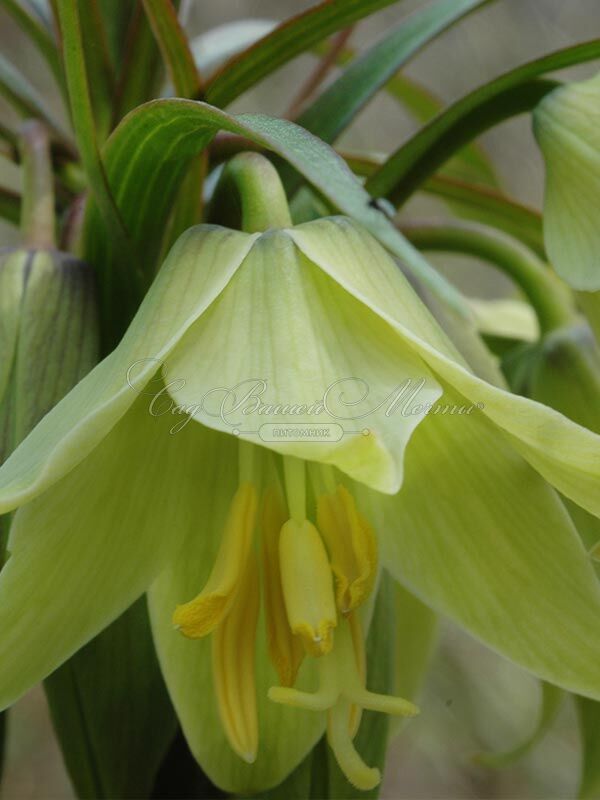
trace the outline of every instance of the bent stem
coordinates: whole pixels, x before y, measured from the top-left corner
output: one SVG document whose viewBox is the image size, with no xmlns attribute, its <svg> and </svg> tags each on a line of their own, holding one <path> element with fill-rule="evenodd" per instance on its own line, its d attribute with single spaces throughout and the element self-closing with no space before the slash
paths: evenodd
<svg viewBox="0 0 600 800">
<path fill-rule="evenodd" d="M 440 223 L 411 223 L 402 226 L 402 232 L 418 249 L 461 254 L 477 257 L 489 262 L 508 275 L 522 290 L 530 302 L 538 318 L 541 333 L 545 334 L 574 320 L 575 312 L 568 291 L 557 280 L 545 263 L 530 249 L 512 237 L 491 227 L 474 223 L 445 221 Z"/>
<path fill-rule="evenodd" d="M 25 245 L 42 249 L 52 249 L 56 247 L 55 234 L 55 203 L 53 175 L 48 131 L 42 123 L 36 120 L 28 120 L 21 127 L 19 142 L 23 172 L 23 194 L 21 216 L 21 230 Z"/>
<path fill-rule="evenodd" d="M 211 219 L 231 227 L 237 227 L 249 233 L 263 232 L 271 228 L 289 227 L 292 223 L 287 200 L 283 186 L 276 170 L 267 158 L 257 153 L 245 152 L 237 155 L 228 162 L 217 185 L 211 207 Z"/>
</svg>

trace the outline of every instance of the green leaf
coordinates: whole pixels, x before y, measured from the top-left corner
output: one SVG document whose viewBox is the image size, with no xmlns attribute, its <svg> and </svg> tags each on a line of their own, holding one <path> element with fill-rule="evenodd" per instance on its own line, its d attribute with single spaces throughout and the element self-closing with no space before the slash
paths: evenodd
<svg viewBox="0 0 600 800">
<path fill-rule="evenodd" d="M 442 101 L 413 79 L 402 73 L 398 73 L 387 84 L 386 91 L 403 105 L 413 117 L 423 124 L 427 123 L 443 109 Z M 444 166 L 444 175 L 471 181 L 486 185 L 497 186 L 498 182 L 493 166 L 488 156 L 478 143 L 471 142 Z"/>
<path fill-rule="evenodd" d="M 367 685 L 370 690 L 384 694 L 393 694 L 395 677 L 394 662 L 395 650 L 395 603 L 394 582 L 385 571 L 381 580 L 371 624 L 366 644 L 367 662 Z M 362 716 L 360 727 L 354 743 L 358 752 L 370 767 L 375 766 L 383 772 L 385 761 L 390 721 L 387 715 L 366 710 Z M 328 752 L 328 797 L 332 800 L 351 800 L 355 798 L 377 798 L 381 789 L 380 785 L 371 791 L 361 791 L 354 788 L 342 773 L 332 753 Z"/>
<path fill-rule="evenodd" d="M 57 43 L 46 27 L 41 22 L 38 16 L 30 11 L 26 5 L 16 0 L 1 0 L 0 4 L 15 20 L 27 36 L 31 39 L 46 62 L 56 80 L 58 86 L 65 95 L 66 89 Z"/>
<path fill-rule="evenodd" d="M 98 0 L 89 0 L 78 5 L 81 29 L 85 34 L 82 40 L 85 57 L 85 62 L 91 96 L 92 106 L 96 123 L 96 131 L 100 140 L 104 140 L 110 129 L 112 118 L 112 107 L 115 91 L 115 79 L 104 22 L 100 10 Z"/>
<path fill-rule="evenodd" d="M 456 152 L 483 132 L 503 120 L 532 109 L 550 91 L 556 87 L 556 82 L 538 79 L 541 74 L 600 58 L 600 40 L 591 40 L 550 54 L 525 64 L 476 89 L 449 107 L 396 151 L 367 182 L 367 189 L 374 195 L 391 199 L 396 205 L 400 205 L 431 175 Z"/>
<path fill-rule="evenodd" d="M 546 258 L 543 236 L 541 214 L 533 209 L 519 203 L 491 187 L 471 184 L 450 176 L 448 170 L 444 169 L 421 186 L 423 191 L 447 201 L 458 216 L 478 221 L 500 229 L 517 239 L 530 248 L 542 259 Z M 381 162 L 371 157 L 343 153 L 343 157 L 354 172 L 364 177 L 369 177 L 375 173 Z M 461 153 L 466 153 L 464 148 Z"/>
<path fill-rule="evenodd" d="M 0 53 L 0 93 L 17 112 L 23 117 L 35 117 L 45 122 L 52 134 L 54 139 L 64 145 L 68 150 L 73 151 L 70 139 L 36 90 L 22 74 Z"/>
<path fill-rule="evenodd" d="M 11 191 L 11 190 L 0 187 L 0 217 L 16 225 L 18 225 L 20 221 L 21 207 L 21 199 L 19 195 Z"/>
<path fill-rule="evenodd" d="M 384 213 L 373 207 L 369 196 L 341 158 L 327 145 L 292 123 L 259 115 L 232 116 L 203 103 L 170 98 L 146 104 L 129 115 L 109 138 L 104 153 L 109 184 L 118 192 L 118 201 L 123 220 L 131 238 L 131 245 L 148 278 L 153 275 L 172 204 L 191 159 L 205 147 L 220 129 L 239 134 L 282 156 L 325 196 L 331 205 L 361 222 L 438 296 L 442 297 L 460 313 L 466 314 L 461 297 L 403 237 Z M 114 299 L 131 289 L 130 265 L 117 246 L 111 221 L 107 227 L 95 203 L 91 203 L 87 219 L 84 250 L 85 256 L 99 271 L 104 287 L 112 285 L 111 295 L 106 292 L 103 305 L 104 319 L 112 318 Z"/>
<path fill-rule="evenodd" d="M 530 753 L 545 736 L 554 723 L 565 694 L 560 688 L 545 682 L 541 682 L 541 701 L 539 717 L 532 733 L 523 741 L 509 750 L 496 753 L 492 752 L 476 754 L 475 762 L 483 766 L 493 768 L 500 768 L 508 766 L 514 763 Z"/>
<path fill-rule="evenodd" d="M 206 100 L 219 107 L 226 106 L 252 86 L 298 55 L 335 32 L 399 0 L 325 0 L 307 11 L 287 20 L 251 47 L 224 65 L 206 87 Z"/>
<path fill-rule="evenodd" d="M 159 766 L 175 734 L 176 718 L 166 692 L 156 657 L 146 611 L 145 601 L 141 599 L 44 682 L 53 722 L 61 743 L 67 767 L 78 797 L 96 799 L 122 797 L 148 797 Z"/>
<path fill-rule="evenodd" d="M 488 0 L 439 0 L 431 5 L 419 10 L 397 26 L 372 48 L 350 64 L 340 77 L 323 92 L 296 120 L 298 124 L 328 142 L 333 142 L 381 87 L 387 83 L 397 70 L 425 45 L 468 13 L 484 5 Z"/>
<path fill-rule="evenodd" d="M 90 93 L 79 13 L 79 6 L 76 0 L 56 0 L 58 8 L 63 45 L 64 58 L 70 101 L 72 118 L 82 162 L 92 193 L 124 265 L 129 271 L 129 281 L 122 284 L 123 294 L 122 301 L 125 307 L 133 305 L 132 295 L 137 275 L 135 254 L 130 245 L 126 230 L 111 190 L 100 154 Z"/>
<path fill-rule="evenodd" d="M 126 114 L 137 106 L 156 96 L 159 90 L 161 78 L 161 61 L 160 52 L 141 3 L 136 3 L 127 32 L 121 70 L 118 82 L 113 113 L 113 122 L 115 126 Z"/>
<path fill-rule="evenodd" d="M 196 98 L 200 94 L 201 88 L 200 77 L 192 54 L 171 0 L 143 0 L 144 7 L 176 93 L 179 97 Z"/>
<path fill-rule="evenodd" d="M 537 254 L 539 258 L 545 259 L 545 252 L 542 228 L 542 219 L 540 213 L 490 188 L 472 185 L 446 176 L 438 175 L 431 178 L 424 184 L 423 189 L 427 193 L 451 202 L 453 207 L 461 209 L 463 216 L 497 228 L 519 240 Z"/>
<path fill-rule="evenodd" d="M 600 794 L 600 703 L 581 697 L 575 697 L 578 713 L 582 747 L 582 768 L 578 796 L 582 800 L 596 800 Z"/>
<path fill-rule="evenodd" d="M 125 55 L 128 28 L 138 7 L 137 3 L 126 3 L 121 0 L 97 0 L 106 33 L 107 44 L 112 66 L 116 74 L 120 71 Z"/>
</svg>

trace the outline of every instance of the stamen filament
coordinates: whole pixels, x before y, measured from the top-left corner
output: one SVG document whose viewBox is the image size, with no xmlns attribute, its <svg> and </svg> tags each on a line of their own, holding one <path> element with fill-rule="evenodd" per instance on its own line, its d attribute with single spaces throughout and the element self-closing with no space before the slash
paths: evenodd
<svg viewBox="0 0 600 800">
<path fill-rule="evenodd" d="M 283 461 L 285 486 L 288 506 L 291 518 L 297 522 L 302 522 L 306 517 L 306 468 L 304 460 L 289 456 L 284 456 Z"/>
</svg>

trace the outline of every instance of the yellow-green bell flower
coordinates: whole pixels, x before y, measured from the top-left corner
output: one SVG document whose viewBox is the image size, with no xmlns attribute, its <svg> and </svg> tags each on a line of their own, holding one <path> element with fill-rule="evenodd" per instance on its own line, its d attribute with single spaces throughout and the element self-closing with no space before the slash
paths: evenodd
<svg viewBox="0 0 600 800">
<path fill-rule="evenodd" d="M 177 241 L 120 345 L 45 417 L 0 470 L 0 513 L 18 508 L 11 531 L 10 559 L 0 575 L 0 706 L 5 708 L 107 625 L 143 592 L 148 592 L 153 634 L 165 679 L 192 752 L 214 782 L 228 790 L 250 793 L 278 784 L 301 760 L 325 732 L 343 771 L 361 789 L 375 786 L 380 776 L 360 759 L 352 743 L 362 707 L 407 716 L 417 711 L 408 701 L 370 693 L 363 646 L 380 564 L 425 601 L 525 668 L 574 691 L 600 699 L 600 590 L 586 554 L 553 486 L 590 512 L 600 516 L 600 438 L 544 406 L 485 383 L 469 371 L 379 243 L 349 219 L 334 217 L 295 227 L 250 234 L 208 225 L 192 228 Z M 336 436 L 307 441 L 300 430 L 336 430 Z"/>
<path fill-rule="evenodd" d="M 548 94 L 534 110 L 534 131 L 545 161 L 546 177 L 544 212 L 544 239 L 550 260 L 559 274 L 570 286 L 585 292 L 600 291 L 600 233 L 597 222 L 600 205 L 600 73 L 591 79 L 564 85 Z"/>
</svg>

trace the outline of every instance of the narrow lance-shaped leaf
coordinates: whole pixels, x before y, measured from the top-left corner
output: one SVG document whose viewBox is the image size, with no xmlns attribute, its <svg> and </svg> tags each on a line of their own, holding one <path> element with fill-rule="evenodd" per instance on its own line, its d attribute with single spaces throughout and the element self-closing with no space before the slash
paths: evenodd
<svg viewBox="0 0 600 800">
<path fill-rule="evenodd" d="M 424 192 L 448 201 L 457 215 L 493 226 L 513 236 L 534 251 L 539 258 L 546 259 L 542 227 L 542 217 L 540 213 L 489 187 L 472 184 L 449 176 L 444 171 L 428 179 L 422 188 Z M 355 174 L 368 178 L 376 172 L 382 161 L 372 157 L 342 153 L 344 158 Z"/>
<path fill-rule="evenodd" d="M 405 201 L 418 187 L 460 148 L 494 125 L 508 118 L 532 109 L 550 91 L 556 87 L 556 82 L 538 79 L 541 74 L 600 58 L 600 40 L 593 40 L 549 54 L 510 71 L 473 91 L 449 107 L 396 151 L 367 182 L 368 191 L 377 196 L 386 196 L 398 205 Z"/>
<path fill-rule="evenodd" d="M 418 121 L 423 124 L 430 122 L 443 108 L 442 101 L 413 78 L 399 72 L 387 83 L 386 92 L 393 97 Z M 443 175 L 451 176 L 489 186 L 498 186 L 498 180 L 492 163 L 489 157 L 480 145 L 476 142 L 472 142 L 457 153 L 455 157 L 444 166 Z"/>
<path fill-rule="evenodd" d="M 99 139 L 104 140 L 110 131 L 112 116 L 112 107 L 115 91 L 115 79 L 104 22 L 100 10 L 98 0 L 87 0 L 79 5 L 79 9 L 81 29 L 85 32 L 83 43 L 86 67 L 90 89 L 94 115 L 96 122 L 96 132 Z"/>
<path fill-rule="evenodd" d="M 419 10 L 398 25 L 373 47 L 349 65 L 340 77 L 323 92 L 297 119 L 297 123 L 327 142 L 333 142 L 365 105 L 399 68 L 424 46 L 450 26 L 470 12 L 484 5 L 488 0 L 438 0 L 438 2 Z"/>
<path fill-rule="evenodd" d="M 225 106 L 285 63 L 335 32 L 399 0 L 327 0 L 286 21 L 254 45 L 227 63 L 223 67 L 209 83 L 206 90 L 206 100 L 217 106 Z"/>
<path fill-rule="evenodd" d="M 135 251 L 131 248 L 128 236 L 109 184 L 99 149 L 88 81 L 78 5 L 75 0 L 56 0 L 59 14 L 63 45 L 64 58 L 71 108 L 72 119 L 84 169 L 93 195 L 121 257 L 122 268 L 128 272 L 128 279 L 121 282 L 120 293 L 112 295 L 112 302 L 116 303 L 115 313 L 126 318 L 134 306 L 134 288 L 139 280 Z M 101 275 L 101 295 L 107 303 L 111 292 L 110 275 Z M 105 330 L 104 339 L 108 338 Z"/>
<path fill-rule="evenodd" d="M 177 96 L 195 99 L 201 91 L 200 77 L 186 38 L 178 20 L 176 12 L 171 0 L 143 0 L 144 7 L 158 44 Z"/>
<path fill-rule="evenodd" d="M 117 87 L 113 113 L 113 122 L 115 126 L 126 114 L 137 106 L 155 97 L 159 89 L 161 76 L 161 59 L 158 47 L 142 5 L 137 2 L 131 17 L 126 36 L 123 57 Z"/>
</svg>

